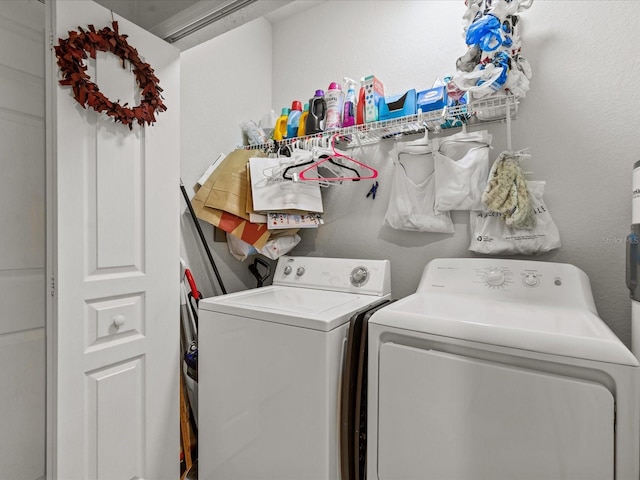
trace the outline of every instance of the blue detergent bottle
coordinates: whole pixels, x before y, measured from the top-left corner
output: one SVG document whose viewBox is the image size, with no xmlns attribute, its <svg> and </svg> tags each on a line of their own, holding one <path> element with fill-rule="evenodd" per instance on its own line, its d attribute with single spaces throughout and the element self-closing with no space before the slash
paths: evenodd
<svg viewBox="0 0 640 480">
<path fill-rule="evenodd" d="M 311 135 L 322 132 L 324 130 L 324 126 L 326 114 L 326 103 L 324 97 L 324 90 L 316 90 L 314 97 L 309 100 L 309 112 L 306 121 L 305 127 L 306 135 Z"/>
<path fill-rule="evenodd" d="M 287 127 L 287 138 L 293 138 L 298 136 L 298 131 L 299 123 L 302 111 L 302 107 L 301 102 L 296 100 L 292 102 L 291 110 L 288 116 Z"/>
</svg>

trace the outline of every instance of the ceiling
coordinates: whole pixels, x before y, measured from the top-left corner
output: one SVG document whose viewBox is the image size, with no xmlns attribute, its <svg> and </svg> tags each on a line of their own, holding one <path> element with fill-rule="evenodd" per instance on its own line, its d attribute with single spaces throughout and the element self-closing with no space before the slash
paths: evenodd
<svg viewBox="0 0 640 480">
<path fill-rule="evenodd" d="M 317 4 L 325 0 L 165 0 L 95 0 L 96 2 L 171 43 L 181 50 L 185 50 L 260 17 L 264 17 L 272 23 Z"/>
</svg>

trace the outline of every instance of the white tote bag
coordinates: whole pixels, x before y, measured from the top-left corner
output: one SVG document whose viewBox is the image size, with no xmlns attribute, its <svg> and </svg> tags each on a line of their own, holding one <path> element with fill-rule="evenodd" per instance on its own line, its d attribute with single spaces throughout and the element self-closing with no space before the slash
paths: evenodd
<svg viewBox="0 0 640 480">
<path fill-rule="evenodd" d="M 518 254 L 527 255 L 543 253 L 560 247 L 561 243 L 558 229 L 550 214 L 543 200 L 545 181 L 529 181 L 527 184 L 530 196 L 530 202 L 535 214 L 536 226 L 532 229 L 516 229 L 507 226 L 498 212 L 470 211 L 470 243 L 469 250 L 477 253 L 495 255 L 511 255 Z"/>
<path fill-rule="evenodd" d="M 449 213 L 436 213 L 434 208 L 435 192 L 435 177 L 432 165 L 427 165 L 428 174 L 421 181 L 411 177 L 405 165 L 414 162 L 433 162 L 430 153 L 431 149 L 430 145 L 418 146 L 404 146 L 402 142 L 398 142 L 391 154 L 394 160 L 393 169 L 393 180 L 388 208 L 384 220 L 385 225 L 394 229 L 413 231 L 443 233 L 454 233 L 455 229 Z"/>
<path fill-rule="evenodd" d="M 271 170 L 280 167 L 282 163 L 286 165 L 289 160 L 285 158 L 250 158 L 249 165 L 253 207 L 254 211 L 258 212 L 295 210 L 322 213 L 323 207 L 320 186 L 318 182 L 299 181 L 295 182 L 279 176 L 270 176 L 265 174 Z"/>
<path fill-rule="evenodd" d="M 492 137 L 486 130 L 472 133 L 461 132 L 445 138 L 432 139 L 435 175 L 435 211 L 440 212 L 445 212 L 453 210 L 482 210 L 482 194 L 486 186 L 490 168 L 489 153 Z"/>
</svg>

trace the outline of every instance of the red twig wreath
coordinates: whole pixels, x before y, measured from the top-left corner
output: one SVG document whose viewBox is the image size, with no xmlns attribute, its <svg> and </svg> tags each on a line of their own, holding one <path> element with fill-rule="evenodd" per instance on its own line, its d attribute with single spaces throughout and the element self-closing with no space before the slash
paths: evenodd
<svg viewBox="0 0 640 480">
<path fill-rule="evenodd" d="M 93 25 L 88 25 L 88 32 L 78 26 L 78 31 L 69 31 L 68 39 L 59 39 L 59 45 L 54 47 L 58 65 L 64 78 L 58 82 L 64 86 L 71 86 L 76 101 L 85 108 L 88 106 L 98 112 L 102 112 L 132 129 L 132 125 L 135 120 L 140 125 L 156 123 L 155 113 L 167 110 L 161 95 L 162 90 L 151 66 L 141 60 L 136 49 L 126 42 L 127 35 L 119 34 L 117 21 L 112 21 L 113 30 L 106 26 L 97 32 Z M 86 72 L 87 68 L 84 62 L 88 55 L 95 60 L 97 51 L 113 53 L 121 59 L 123 68 L 125 68 L 125 61 L 129 62 L 141 92 L 142 100 L 138 106 L 129 107 L 127 103 L 122 105 L 107 98 L 92 81 Z"/>
</svg>

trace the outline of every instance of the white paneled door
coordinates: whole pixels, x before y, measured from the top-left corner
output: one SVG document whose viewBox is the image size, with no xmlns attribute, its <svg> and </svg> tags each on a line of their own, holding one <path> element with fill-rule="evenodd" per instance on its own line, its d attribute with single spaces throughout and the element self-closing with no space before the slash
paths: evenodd
<svg viewBox="0 0 640 480">
<path fill-rule="evenodd" d="M 55 45 L 71 31 L 92 24 L 99 30 L 117 20 L 120 32 L 156 72 L 168 110 L 157 115 L 156 125 L 143 127 L 136 124 L 133 130 L 75 102 L 70 88 L 58 84 L 60 76 L 52 47 L 48 53 L 47 77 L 48 279 L 50 286 L 48 310 L 47 477 L 60 480 L 171 479 L 179 478 L 179 124 L 179 52 L 174 47 L 89 0 L 47 1 L 51 44 Z M 96 59 L 85 60 L 92 81 L 112 100 L 137 105 L 140 93 L 128 64 L 124 70 L 117 56 L 99 52 Z"/>
</svg>

